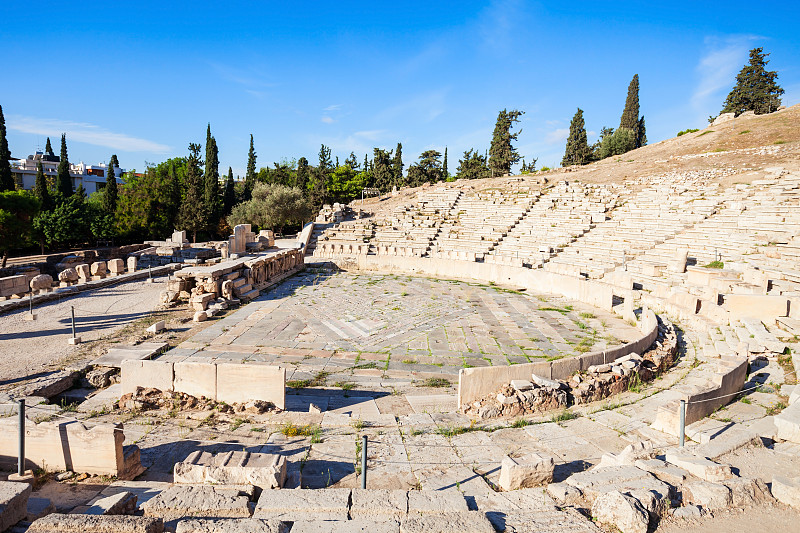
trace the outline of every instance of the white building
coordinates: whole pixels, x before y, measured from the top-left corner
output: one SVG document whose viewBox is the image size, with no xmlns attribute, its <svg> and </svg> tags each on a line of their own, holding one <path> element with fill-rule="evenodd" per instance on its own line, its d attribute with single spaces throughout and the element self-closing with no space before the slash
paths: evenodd
<svg viewBox="0 0 800 533">
<path fill-rule="evenodd" d="M 17 187 L 29 190 L 34 189 L 37 170 L 37 163 L 41 160 L 44 173 L 49 183 L 55 183 L 60 157 L 37 152 L 33 155 L 29 155 L 26 159 L 11 159 L 10 163 Z M 104 188 L 106 184 L 106 173 L 108 169 L 107 164 L 87 165 L 81 162 L 77 164 L 70 163 L 70 173 L 73 184 L 73 189 L 77 189 L 79 185 L 83 185 L 87 195 Z M 121 177 L 125 170 L 115 166 L 115 176 L 118 184 L 124 183 Z"/>
</svg>

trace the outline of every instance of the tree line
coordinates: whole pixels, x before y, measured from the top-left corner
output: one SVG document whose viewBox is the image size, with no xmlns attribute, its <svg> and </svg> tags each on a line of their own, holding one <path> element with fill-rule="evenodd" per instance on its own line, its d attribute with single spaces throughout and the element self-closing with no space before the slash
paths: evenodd
<svg viewBox="0 0 800 533">
<path fill-rule="evenodd" d="M 58 169 L 54 179 L 45 176 L 39 161 L 34 191 L 15 190 L 2 107 L 0 110 L 0 266 L 4 266 L 9 250 L 39 244 L 44 253 L 45 248 L 79 246 L 97 239 L 131 242 L 162 239 L 176 229 L 186 230 L 194 238 L 225 238 L 235 224 L 250 223 L 258 228 L 297 229 L 325 204 L 351 202 L 367 188 L 386 193 L 396 189 L 459 179 L 477 179 L 510 174 L 512 166 L 522 161 L 521 173 L 536 172 L 536 158 L 524 159 L 513 146 L 522 130 L 513 131 L 524 111 L 503 109 L 499 111 L 488 150 L 469 149 L 459 158 L 455 174 L 449 172 L 448 151 L 426 150 L 405 169 L 401 142 L 392 151 L 376 147 L 361 159 L 352 152 L 341 163 L 328 146 L 321 145 L 314 165 L 305 157 L 282 161 L 258 168 L 254 139 L 251 134 L 244 180 L 235 180 L 230 166 L 224 175 L 220 173 L 218 148 L 209 123 L 204 146 L 190 142 L 186 155 L 148 166 L 143 172 L 127 171 L 122 185 L 117 185 L 115 170 L 120 165 L 116 155 L 110 156 L 104 188 L 88 196 L 82 186 L 72 189 L 66 136 L 62 134 Z M 599 141 L 589 146 L 582 109 L 578 108 L 571 122 L 562 165 L 582 165 L 629 151 L 647 144 L 645 121 L 639 110 L 639 74 L 631 79 L 618 128 L 602 127 Z M 739 73 L 736 84 L 724 102 L 723 112 L 741 113 L 752 110 L 759 114 L 777 110 L 783 90 L 777 84 L 777 72 L 766 70 L 766 55 L 761 47 L 750 51 L 750 62 Z M 45 152 L 55 156 L 48 137 Z"/>
</svg>

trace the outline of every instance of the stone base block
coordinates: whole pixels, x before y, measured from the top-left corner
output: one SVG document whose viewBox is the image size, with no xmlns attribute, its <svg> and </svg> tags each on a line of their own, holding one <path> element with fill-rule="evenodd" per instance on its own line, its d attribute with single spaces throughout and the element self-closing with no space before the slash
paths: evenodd
<svg viewBox="0 0 800 533">
<path fill-rule="evenodd" d="M 224 484 L 230 485 L 249 484 L 265 490 L 281 488 L 285 484 L 287 465 L 285 457 L 280 455 L 235 451 L 214 455 L 207 452 L 195 451 L 182 462 L 174 464 L 174 483 L 185 483 Z"/>
<path fill-rule="evenodd" d="M 4 531 L 24 519 L 27 515 L 27 508 L 28 500 L 32 490 L 31 484 L 25 483 L 20 483 L 9 481 L 4 482 L 0 481 L 0 531 Z"/>
<path fill-rule="evenodd" d="M 517 459 L 506 456 L 502 461 L 499 482 L 500 487 L 506 491 L 516 490 L 522 488 L 529 488 L 550 483 L 553 479 L 554 465 L 554 460 L 550 457 L 544 457 L 535 453 L 533 453 L 524 457 Z"/>
<path fill-rule="evenodd" d="M 164 529 L 163 521 L 159 518 L 131 516 L 95 515 L 71 514 L 60 514 L 54 513 L 33 522 L 28 530 L 28 533 L 60 533 L 69 532 L 92 533 L 163 533 Z"/>
</svg>

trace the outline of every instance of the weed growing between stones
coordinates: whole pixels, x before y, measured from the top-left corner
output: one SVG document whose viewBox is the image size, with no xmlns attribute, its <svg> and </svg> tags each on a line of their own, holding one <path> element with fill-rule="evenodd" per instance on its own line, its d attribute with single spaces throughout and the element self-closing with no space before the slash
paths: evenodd
<svg viewBox="0 0 800 533">
<path fill-rule="evenodd" d="M 417 386 L 424 387 L 439 388 L 448 387 L 451 385 L 450 381 L 444 378 L 428 378 L 421 382 L 417 384 Z"/>
<path fill-rule="evenodd" d="M 559 413 L 555 414 L 551 417 L 551 422 L 557 423 L 574 419 L 581 417 L 579 414 L 565 410 L 564 410 Z"/>
</svg>

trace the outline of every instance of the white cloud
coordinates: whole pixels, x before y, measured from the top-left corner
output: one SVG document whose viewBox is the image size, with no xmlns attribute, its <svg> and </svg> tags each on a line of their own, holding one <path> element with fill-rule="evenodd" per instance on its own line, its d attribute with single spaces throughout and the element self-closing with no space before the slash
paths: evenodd
<svg viewBox="0 0 800 533">
<path fill-rule="evenodd" d="M 548 145 L 551 145 L 565 142 L 569 134 L 569 128 L 560 128 L 555 130 L 548 132 L 546 136 L 545 141 Z"/>
<path fill-rule="evenodd" d="M 333 104 L 335 105 L 330 105 L 324 108 L 323 111 L 328 112 L 341 110 L 342 106 L 341 104 Z"/>
<path fill-rule="evenodd" d="M 734 85 L 736 74 L 747 61 L 748 51 L 753 41 L 760 38 L 752 35 L 740 35 L 723 38 L 706 38 L 705 43 L 707 49 L 705 54 L 700 60 L 696 68 L 699 78 L 698 83 L 691 97 L 692 107 L 699 113 L 706 113 L 712 109 L 718 109 L 724 96 L 723 92 Z"/>
<path fill-rule="evenodd" d="M 332 117 L 328 116 L 323 116 L 321 119 L 322 122 L 326 124 L 331 124 L 335 122 L 335 121 Z"/>
<path fill-rule="evenodd" d="M 93 124 L 69 121 L 12 115 L 9 117 L 7 127 L 13 130 L 31 134 L 55 137 L 65 133 L 68 141 L 75 141 L 93 145 L 106 147 L 128 152 L 142 152 L 167 153 L 171 151 L 171 147 L 152 141 L 131 136 L 121 133 L 115 133 Z"/>
</svg>

